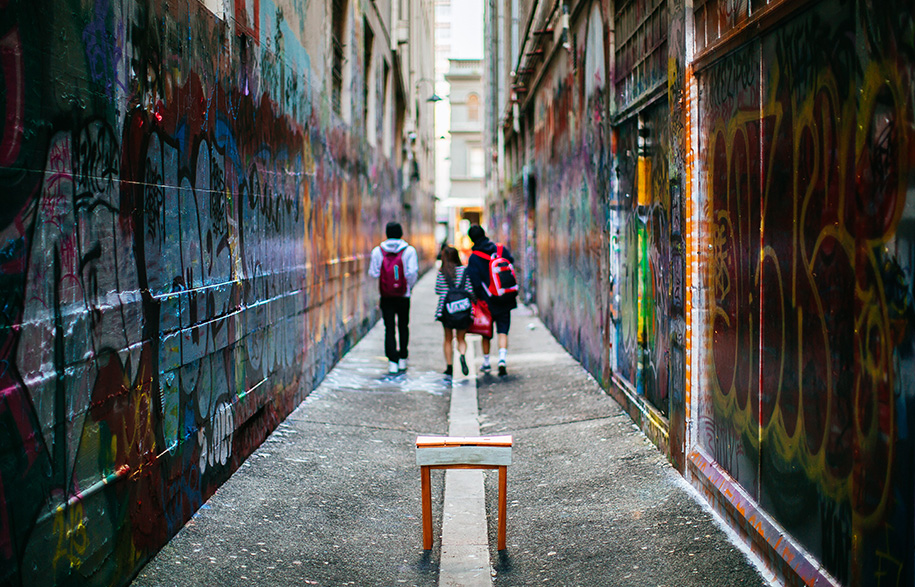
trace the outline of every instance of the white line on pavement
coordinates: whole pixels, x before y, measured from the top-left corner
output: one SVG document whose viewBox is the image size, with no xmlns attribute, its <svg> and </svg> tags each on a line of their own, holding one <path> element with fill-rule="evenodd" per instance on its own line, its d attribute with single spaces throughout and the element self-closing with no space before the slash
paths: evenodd
<svg viewBox="0 0 915 587">
<path fill-rule="evenodd" d="M 439 585 L 450 587 L 492 587 L 490 567 L 488 536 L 485 506 L 483 470 L 448 469 L 445 475 L 444 510 L 443 517 Z M 454 361 L 451 402 L 449 416 L 449 436 L 479 436 L 478 409 L 474 352 L 475 345 L 468 341 L 466 358 L 472 372 L 466 377 L 460 374 L 460 361 Z"/>
</svg>

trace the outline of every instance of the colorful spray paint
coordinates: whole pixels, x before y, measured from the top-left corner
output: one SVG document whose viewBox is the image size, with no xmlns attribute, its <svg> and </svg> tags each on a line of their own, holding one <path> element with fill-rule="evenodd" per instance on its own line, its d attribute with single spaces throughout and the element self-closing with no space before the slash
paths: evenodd
<svg viewBox="0 0 915 587">
<path fill-rule="evenodd" d="M 537 307 L 552 332 L 621 402 L 676 466 L 701 484 L 711 498 L 727 502 L 727 516 L 743 528 L 779 576 L 792 583 L 826 580 L 848 585 L 914 585 L 915 551 L 912 400 L 915 395 L 915 210 L 912 203 L 915 123 L 913 21 L 910 3 L 828 0 L 801 3 L 728 1 L 687 4 L 641 0 L 622 3 L 570 3 L 570 29 L 560 35 L 561 15 L 545 22 L 533 45 L 545 56 L 523 80 L 530 85 L 513 139 L 529 149 L 521 159 L 538 192 L 531 201 L 537 230 L 535 265 Z"/>
<path fill-rule="evenodd" d="M 387 219 L 402 212 L 404 200 L 418 202 L 405 226 L 428 259 L 432 217 L 420 202 L 432 199 L 402 187 L 396 165 L 350 131 L 328 102 L 310 55 L 304 19 L 288 22 L 283 15 L 301 13 L 268 0 L 238 3 L 229 22 L 201 5 L 97 0 L 91 3 L 0 1 L 0 58 L 4 91 L 0 163 L 0 431 L 0 585 L 122 584 L 164 544 L 314 386 L 375 319 L 376 288 L 366 277 L 366 258 Z"/>
<path fill-rule="evenodd" d="M 703 257 L 709 300 L 707 380 L 699 421 L 698 444 L 779 524 L 843 585 L 912 584 L 913 500 L 911 410 L 915 312 L 912 295 L 915 221 L 910 201 L 913 127 L 911 84 L 914 63 L 903 56 L 899 26 L 911 27 L 911 14 L 898 21 L 900 5 L 870 7 L 862 24 L 856 24 L 862 2 L 821 2 L 698 73 L 702 193 L 706 193 L 710 249 Z"/>
</svg>

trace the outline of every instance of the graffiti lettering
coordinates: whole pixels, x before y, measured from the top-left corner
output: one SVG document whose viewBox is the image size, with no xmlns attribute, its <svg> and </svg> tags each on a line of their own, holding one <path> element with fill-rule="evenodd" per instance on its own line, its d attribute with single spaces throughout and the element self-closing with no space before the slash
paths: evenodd
<svg viewBox="0 0 915 587">
<path fill-rule="evenodd" d="M 85 524 L 85 518 L 82 505 L 78 503 L 70 507 L 60 509 L 55 513 L 53 533 L 57 535 L 57 544 L 52 563 L 55 568 L 59 565 L 64 564 L 70 567 L 79 568 L 82 563 L 81 557 L 85 554 L 88 542 L 87 530 Z"/>
<path fill-rule="evenodd" d="M 162 2 L 98 0 L 62 10 L 58 0 L 4 3 L 0 42 L 0 71 L 5 98 L 0 109 L 0 176 L 6 180 L 0 219 L 0 438 L 0 583 L 121 585 L 156 552 L 314 386 L 353 341 L 366 332 L 378 310 L 363 260 L 380 234 L 381 220 L 401 211 L 403 201 L 414 205 L 407 229 L 425 258 L 432 251 L 432 199 L 418 188 L 403 193 L 391 154 L 374 151 L 327 109 L 303 42 L 280 17 L 269 34 L 274 43 L 261 43 L 258 0 L 237 3 L 235 24 L 190 6 L 175 11 Z M 43 26 L 32 8 L 57 13 L 53 27 Z"/>
<path fill-rule="evenodd" d="M 870 61 L 854 88 L 854 21 L 842 3 L 829 3 L 762 39 L 754 50 L 739 50 L 703 75 L 702 88 L 711 98 L 700 137 L 710 156 L 704 180 L 710 205 L 707 218 L 711 246 L 706 284 L 713 300 L 709 319 L 712 421 L 713 436 L 702 440 L 720 462 L 750 493 L 758 485 L 773 505 L 773 514 L 788 528 L 804 523 L 815 499 L 819 506 L 819 535 L 800 534 L 805 544 L 842 583 L 886 574 L 876 569 L 903 555 L 907 545 L 885 550 L 885 535 L 909 523 L 910 510 L 894 508 L 893 493 L 909 491 L 911 474 L 896 480 L 890 472 L 897 453 L 898 399 L 892 395 L 900 370 L 912 369 L 911 358 L 894 360 L 905 337 L 895 334 L 890 308 L 911 306 L 911 296 L 891 293 L 910 289 L 911 275 L 911 232 L 900 232 L 906 188 L 899 176 L 909 173 L 910 155 L 903 153 L 904 84 L 889 65 Z M 758 83 L 748 73 L 747 63 L 766 74 Z M 722 439 L 745 450 L 737 461 Z M 743 459 L 762 476 L 743 474 Z M 830 47 L 830 53 L 810 52 L 810 46 Z"/>
</svg>

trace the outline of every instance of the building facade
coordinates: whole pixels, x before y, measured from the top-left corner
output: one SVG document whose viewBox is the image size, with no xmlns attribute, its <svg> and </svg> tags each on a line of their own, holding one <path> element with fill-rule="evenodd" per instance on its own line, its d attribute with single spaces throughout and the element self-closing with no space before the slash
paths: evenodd
<svg viewBox="0 0 915 587">
<path fill-rule="evenodd" d="M 435 0 L 435 62 L 434 83 L 437 96 L 442 99 L 436 103 L 435 110 L 436 172 L 435 194 L 438 202 L 447 198 L 450 190 L 450 138 L 449 134 L 450 120 L 450 104 L 447 98 L 449 90 L 445 78 L 452 49 L 452 0 Z M 437 241 L 442 242 L 446 237 L 447 213 L 437 204 L 436 212 L 437 230 Z"/>
<path fill-rule="evenodd" d="M 912 416 L 915 393 L 915 241 L 913 49 L 911 2 L 853 0 L 593 0 L 567 1 L 497 0 L 487 21 L 497 50 L 489 54 L 505 92 L 489 142 L 503 145 L 493 177 L 500 178 L 486 205 L 495 234 L 520 252 L 525 295 L 564 345 L 616 396 L 651 439 L 787 584 L 915 585 L 915 538 Z"/>
<path fill-rule="evenodd" d="M 446 210 L 449 230 L 449 239 L 463 254 L 468 255 L 472 245 L 466 235 L 470 224 L 480 224 L 483 201 L 484 153 L 482 140 L 484 96 L 482 78 L 482 59 L 457 59 L 451 58 L 445 78 L 450 87 L 450 190 L 447 198 L 438 204 Z"/>
<path fill-rule="evenodd" d="M 0 139 L 0 423 L 0 585 L 121 585 L 160 548 L 326 374 L 339 357 L 368 330 L 377 317 L 377 285 L 366 276 L 370 249 L 383 238 L 385 222 L 399 219 L 427 268 L 434 258 L 432 116 L 427 90 L 415 82 L 432 72 L 432 2 L 325 0 L 209 0 L 205 2 L 9 0 L 0 7 L 0 66 L 3 70 Z"/>
<path fill-rule="evenodd" d="M 472 183 L 465 167 L 465 141 L 468 131 L 466 116 L 465 89 L 452 94 L 448 77 L 454 67 L 457 84 L 466 86 L 468 74 L 472 79 L 479 67 L 471 64 L 481 60 L 483 53 L 483 0 L 464 0 L 454 5 L 451 0 L 435 0 L 436 24 L 436 65 L 435 80 L 438 96 L 442 98 L 436 105 L 437 126 L 436 131 L 437 160 L 436 165 L 437 229 L 436 236 L 440 243 L 446 242 L 465 249 L 467 222 L 479 222 L 482 201 L 478 194 L 469 202 L 466 195 L 468 182 Z M 452 171 L 452 124 L 457 124 L 458 157 L 461 161 L 462 169 Z M 459 183 L 457 191 L 453 192 L 451 183 L 453 174 Z M 482 87 L 474 90 L 478 99 L 482 99 Z M 452 104 L 456 104 L 459 112 L 452 114 Z"/>
</svg>

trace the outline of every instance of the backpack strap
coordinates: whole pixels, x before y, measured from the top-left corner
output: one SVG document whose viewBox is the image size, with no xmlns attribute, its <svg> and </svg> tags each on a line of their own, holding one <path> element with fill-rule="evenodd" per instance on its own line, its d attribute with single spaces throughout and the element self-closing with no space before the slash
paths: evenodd
<svg viewBox="0 0 915 587">
<path fill-rule="evenodd" d="M 503 252 L 503 246 L 500 242 L 497 246 L 496 256 L 499 258 L 503 258 L 502 250 Z"/>
<path fill-rule="evenodd" d="M 491 255 L 488 255 L 478 250 L 477 251 L 473 251 L 473 254 L 478 256 L 488 261 L 492 259 Z"/>
</svg>

